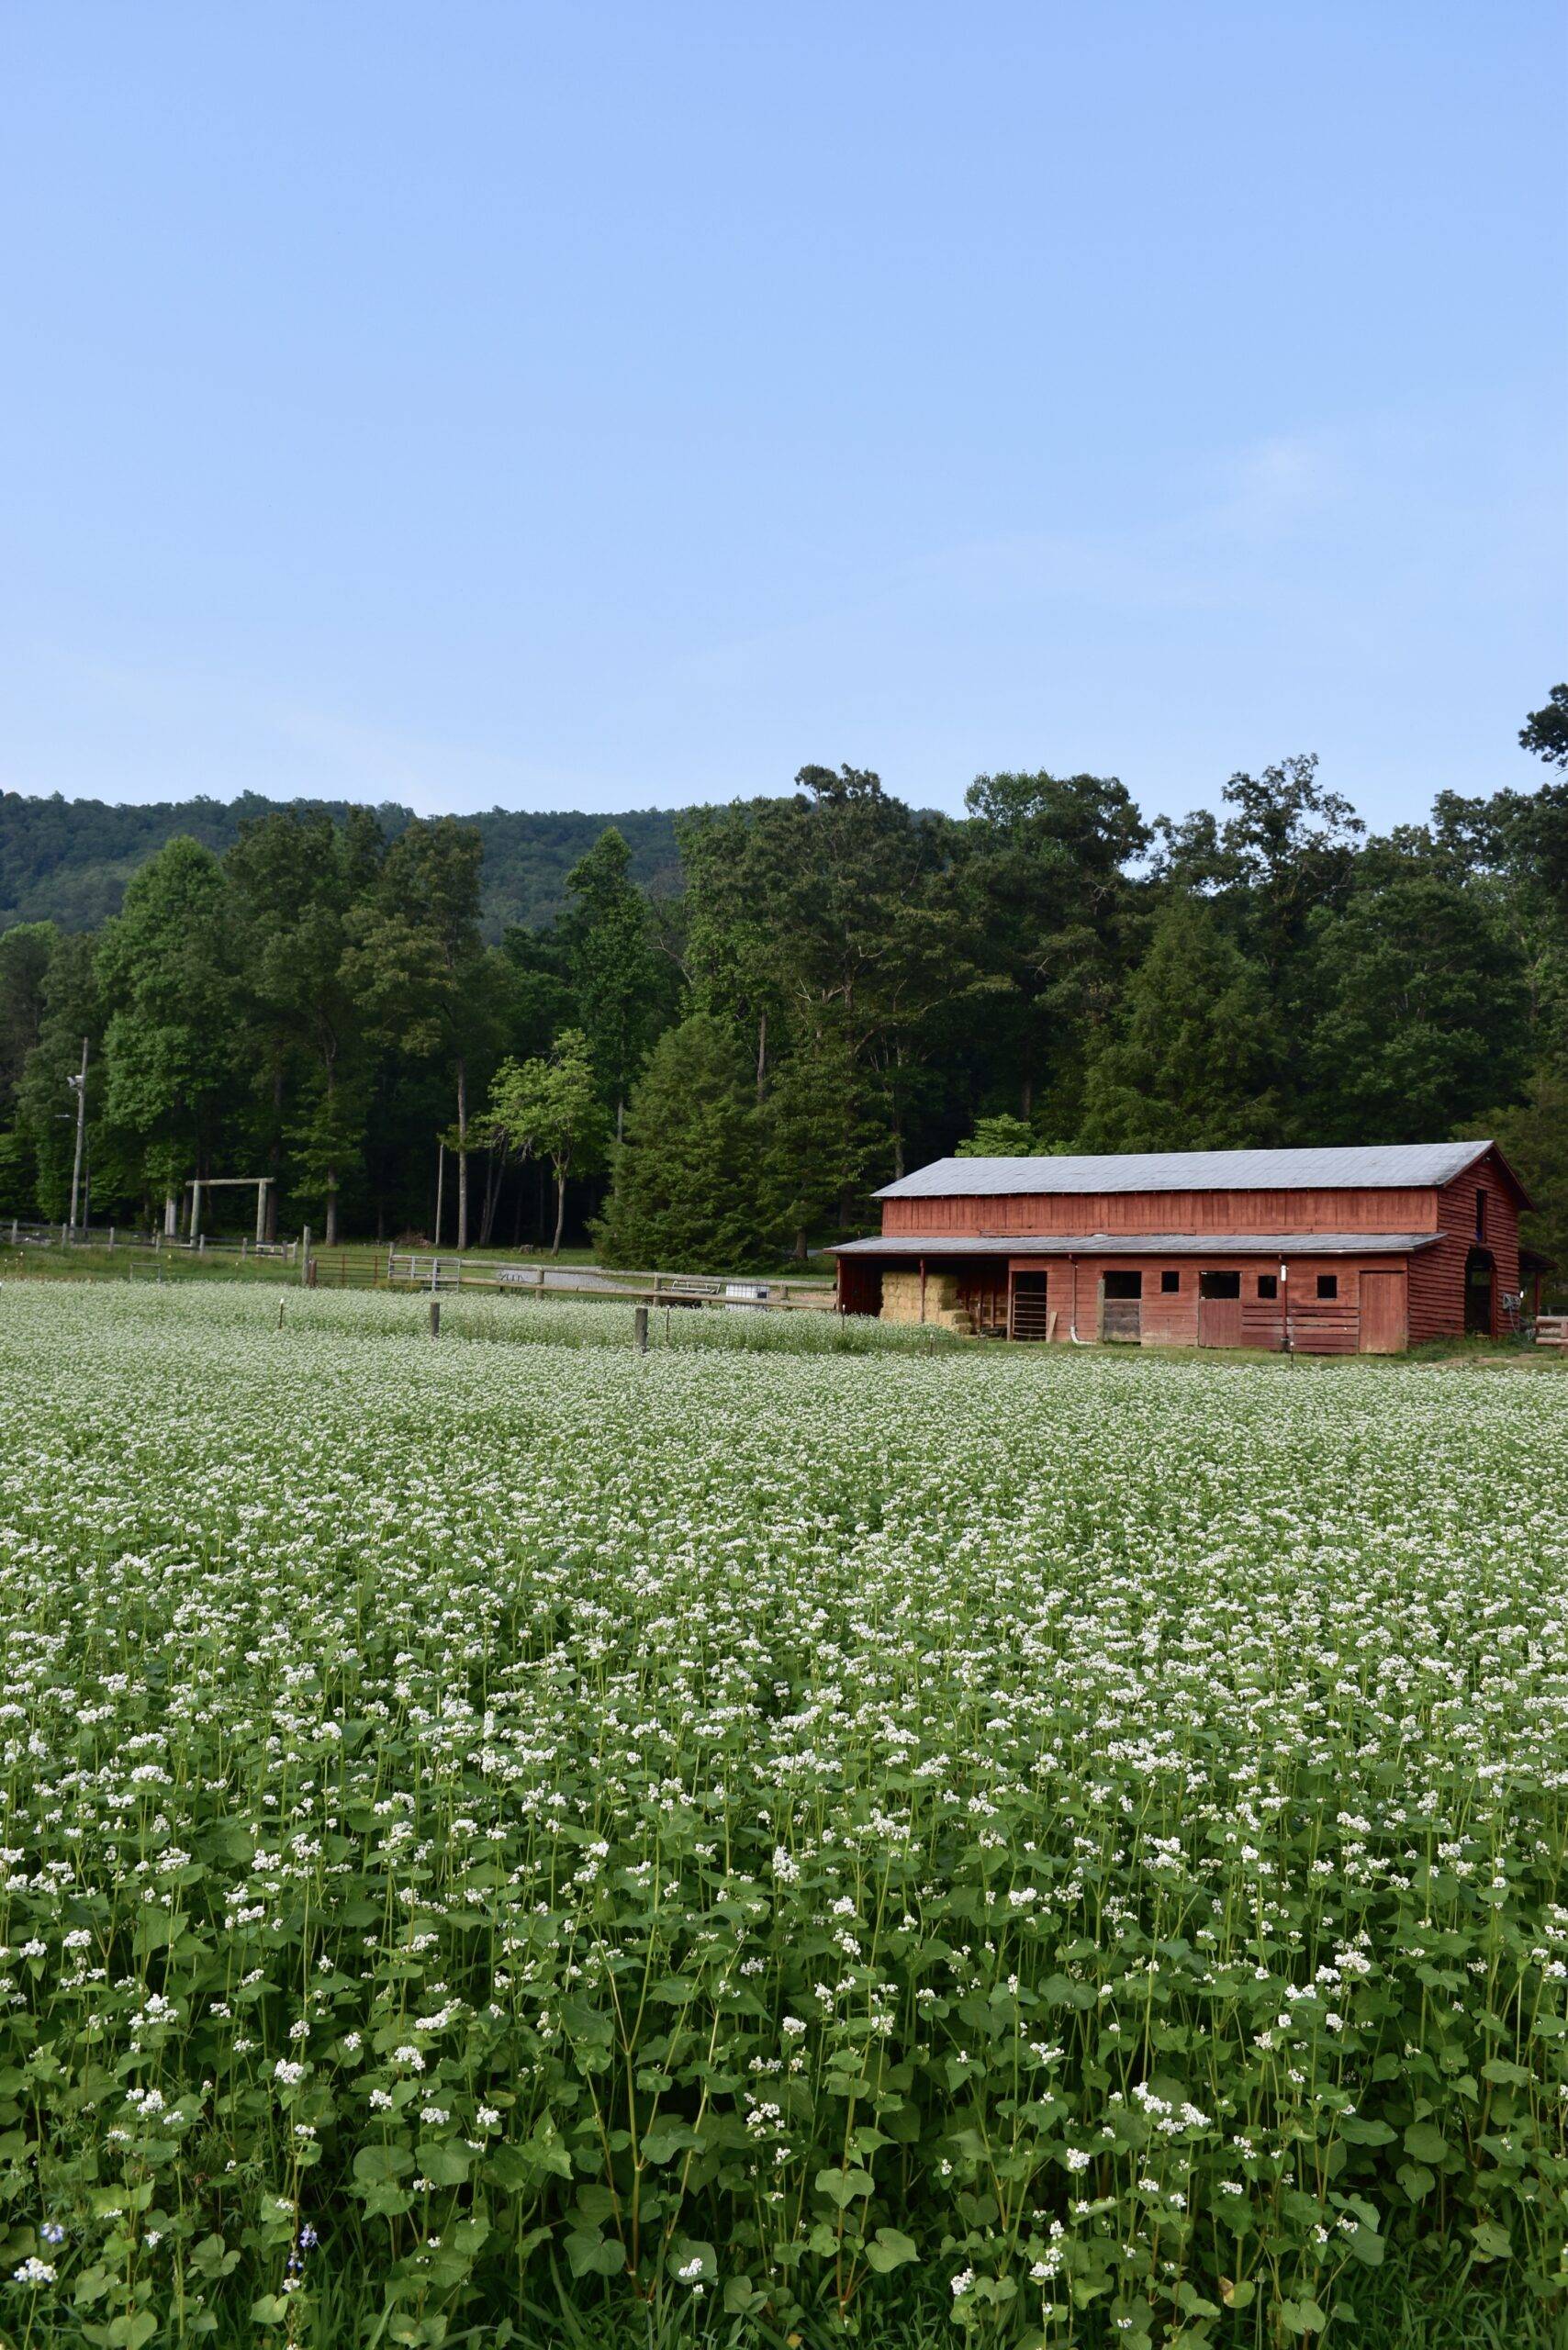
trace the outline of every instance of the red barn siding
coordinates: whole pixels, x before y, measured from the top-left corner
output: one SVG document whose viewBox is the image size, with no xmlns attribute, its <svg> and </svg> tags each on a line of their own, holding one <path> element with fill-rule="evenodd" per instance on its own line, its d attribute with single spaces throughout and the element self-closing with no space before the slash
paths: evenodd
<svg viewBox="0 0 1568 2350">
<path fill-rule="evenodd" d="M 1289 1342 L 1305 1352 L 1354 1352 L 1361 1345 L 1360 1275 L 1372 1270 L 1406 1272 L 1409 1342 L 1463 1334 L 1466 1262 L 1476 1241 L 1476 1194 L 1486 1196 L 1484 1246 L 1493 1257 L 1493 1332 L 1506 1327 L 1502 1297 L 1518 1291 L 1518 1187 L 1495 1149 L 1448 1184 L 1360 1189 L 1254 1190 L 907 1197 L 882 1202 L 884 1237 L 910 1237 L 911 1253 L 939 1268 L 943 1236 L 997 1238 L 996 1257 L 949 1259 L 979 1329 L 1005 1329 L 1008 1270 L 1046 1276 L 1047 1315 L 1055 1315 L 1058 1342 L 1098 1337 L 1101 1276 L 1112 1270 L 1143 1271 L 1140 1333 L 1145 1344 L 1196 1345 L 1199 1336 L 1199 1274 L 1205 1270 L 1239 1270 L 1241 1344 L 1275 1349 Z M 1095 1236 L 1298 1235 L 1283 1250 L 1287 1279 L 1274 1300 L 1259 1295 L 1258 1275 L 1280 1270 L 1278 1263 L 1216 1252 L 1213 1259 L 1096 1254 Z M 1313 1234 L 1435 1234 L 1435 1242 L 1406 1255 L 1313 1257 Z M 849 1310 L 875 1310 L 880 1271 L 840 1259 L 841 1298 Z M 1084 1252 L 1072 1258 L 1009 1258 L 1009 1237 L 1084 1237 Z M 1332 1300 L 1316 1294 L 1318 1273 L 1335 1274 L 1338 1291 Z M 1178 1271 L 1179 1289 L 1164 1293 L 1159 1274 Z"/>
<path fill-rule="evenodd" d="M 1518 1291 L 1518 1199 L 1495 1153 L 1453 1181 L 1433 1192 L 1440 1237 L 1437 1246 L 1412 1259 L 1410 1286 L 1410 1343 L 1463 1333 L 1465 1270 L 1471 1249 L 1475 1246 L 1475 1196 L 1481 1191 L 1486 1198 L 1486 1236 L 1483 1244 L 1494 1256 L 1493 1335 L 1503 1330 L 1502 1295 Z"/>
<path fill-rule="evenodd" d="M 1429 1187 L 1380 1190 L 1235 1191 L 971 1196 L 925 1199 L 908 1197 L 882 1202 L 884 1235 L 994 1234 L 999 1237 L 1090 1234 L 1316 1231 L 1423 1231 L 1434 1229 L 1436 1192 Z"/>
</svg>

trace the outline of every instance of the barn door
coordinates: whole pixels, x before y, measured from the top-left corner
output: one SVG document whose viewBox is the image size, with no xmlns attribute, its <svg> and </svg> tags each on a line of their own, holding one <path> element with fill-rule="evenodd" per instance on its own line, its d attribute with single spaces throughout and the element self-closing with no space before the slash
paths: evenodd
<svg viewBox="0 0 1568 2350">
<path fill-rule="evenodd" d="M 1047 1276 L 1043 1272 L 1018 1272 L 1012 1275 L 1011 1335 L 1015 1340 L 1046 1340 L 1050 1331 L 1047 1309 Z"/>
<path fill-rule="evenodd" d="M 1242 1342 L 1242 1320 L 1240 1275 L 1238 1271 L 1213 1270 L 1199 1273 L 1198 1342 L 1200 1346 L 1221 1348 L 1239 1347 Z"/>
<path fill-rule="evenodd" d="M 1141 1342 L 1142 1271 L 1118 1269 L 1105 1272 L 1100 1282 L 1100 1333 L 1106 1341 Z"/>
<path fill-rule="evenodd" d="M 1374 1353 L 1395 1353 L 1404 1351 L 1408 1344 L 1406 1276 L 1403 1271 L 1363 1271 L 1360 1282 L 1360 1351 Z"/>
</svg>

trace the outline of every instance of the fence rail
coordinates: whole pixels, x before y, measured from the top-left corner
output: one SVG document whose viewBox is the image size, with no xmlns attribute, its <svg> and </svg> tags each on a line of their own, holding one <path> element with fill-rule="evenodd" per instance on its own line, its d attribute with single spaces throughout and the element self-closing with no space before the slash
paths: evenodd
<svg viewBox="0 0 1568 2350">
<path fill-rule="evenodd" d="M 1568 1350 L 1568 1315 L 1541 1315 L 1537 1317 L 1535 1325 L 1535 1341 L 1537 1345 Z"/>
<path fill-rule="evenodd" d="M 832 1311 L 836 1304 L 834 1287 L 819 1277 L 743 1279 L 565 1265 L 541 1260 L 511 1262 L 435 1252 L 311 1245 L 302 1262 L 300 1239 L 260 1244 L 244 1237 L 171 1237 L 157 1230 L 111 1225 L 83 1227 L 0 1217 L 0 1243 L 15 1248 L 69 1251 L 86 1247 L 165 1261 L 194 1258 L 225 1263 L 263 1262 L 293 1269 L 310 1287 L 410 1291 L 442 1294 L 459 1292 L 488 1292 L 522 1297 L 575 1297 L 675 1307 L 711 1307 L 734 1311 Z"/>
<path fill-rule="evenodd" d="M 14 1248 L 75 1248 L 89 1247 L 116 1252 L 131 1249 L 170 1256 L 198 1256 L 248 1261 L 252 1259 L 291 1264 L 297 1260 L 299 1243 L 296 1240 L 259 1243 L 252 1239 L 200 1236 L 196 1240 L 168 1237 L 160 1230 L 126 1225 L 71 1226 L 68 1223 L 50 1224 L 20 1218 L 0 1218 L 0 1244 Z"/>
<path fill-rule="evenodd" d="M 391 1251 L 386 1259 L 386 1285 L 436 1293 L 484 1289 L 521 1296 L 577 1296 L 631 1303 L 749 1311 L 834 1311 L 836 1292 L 829 1283 L 795 1278 L 743 1280 L 641 1270 L 628 1271 L 564 1266 L 543 1262 L 502 1263 L 429 1253 Z"/>
</svg>

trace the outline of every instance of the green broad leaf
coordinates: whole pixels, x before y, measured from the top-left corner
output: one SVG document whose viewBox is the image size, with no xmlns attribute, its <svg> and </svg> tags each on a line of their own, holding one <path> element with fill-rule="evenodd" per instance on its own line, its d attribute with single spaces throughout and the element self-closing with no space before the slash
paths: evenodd
<svg viewBox="0 0 1568 2350">
<path fill-rule="evenodd" d="M 1243 2311 L 1250 2306 L 1256 2297 L 1257 2286 L 1251 2279 L 1232 2280 L 1222 2277 L 1219 2281 L 1219 2290 L 1224 2307 L 1236 2311 Z"/>
<path fill-rule="evenodd" d="M 1392 2143 L 1396 2134 L 1393 2128 L 1382 2121 L 1367 2121 L 1354 2117 L 1340 2122 L 1339 2134 L 1347 2143 L 1376 2146 Z"/>
<path fill-rule="evenodd" d="M 699 2283 L 711 2284 L 717 2276 L 716 2251 L 711 2243 L 679 2237 L 666 2258 L 666 2269 L 670 2276 L 686 2284 Z M 693 2263 L 697 2264 L 696 2275 L 691 2274 Z"/>
<path fill-rule="evenodd" d="M 1404 2150 L 1415 2161 L 1427 2164 L 1441 2161 L 1449 2152 L 1448 2143 L 1441 2132 L 1429 2122 L 1421 2121 L 1410 2124 L 1404 2133 Z"/>
<path fill-rule="evenodd" d="M 154 2311 L 145 2310 L 124 2313 L 113 2319 L 104 2330 L 106 2342 L 115 2350 L 141 2350 L 157 2333 L 159 2322 Z"/>
<path fill-rule="evenodd" d="M 852 2200 L 859 2197 L 869 2197 L 874 2189 L 874 2183 L 869 2174 L 862 2169 L 824 2169 L 817 2173 L 813 2183 L 815 2191 L 824 2196 L 840 2210 L 846 2210 Z"/>
<path fill-rule="evenodd" d="M 437 2187 L 451 2187 L 464 2184 L 469 2176 L 471 2159 L 466 2148 L 452 2141 L 426 2141 L 420 2142 L 416 2150 L 415 2167 L 418 2174 L 429 2177 Z"/>
<path fill-rule="evenodd" d="M 1513 2251 L 1512 2240 L 1507 2228 L 1494 2221 L 1479 2222 L 1471 2228 L 1470 2232 L 1477 2258 L 1484 2260 L 1510 2257 Z"/>
<path fill-rule="evenodd" d="M 1384 2259 L 1385 2246 L 1382 2235 L 1374 2230 L 1363 2225 L 1349 2232 L 1346 2240 L 1352 2255 L 1362 2264 L 1370 2267 L 1381 2266 Z"/>
<path fill-rule="evenodd" d="M 597 2275 L 609 2277 L 624 2274 L 627 2265 L 624 2248 L 618 2241 L 605 2239 L 598 2230 L 579 2229 L 567 2236 L 565 2245 L 571 2274 L 577 2277 Z"/>
<path fill-rule="evenodd" d="M 362 2147 L 355 2154 L 353 2167 L 353 2177 L 360 2185 L 368 2187 L 399 2179 L 412 2175 L 415 2167 L 413 2154 L 406 2147 L 395 2144 L 375 2144 Z"/>
<path fill-rule="evenodd" d="M 879 2274 L 886 2274 L 903 2265 L 919 2260 L 918 2247 L 908 2235 L 895 2229 L 884 2226 L 877 2229 L 874 2240 L 865 2247 L 865 2256 L 869 2268 Z"/>
<path fill-rule="evenodd" d="M 767 2296 L 754 2288 L 748 2277 L 733 2276 L 725 2282 L 721 2305 L 725 2314 L 746 2315 L 753 2313 L 766 2305 Z"/>
<path fill-rule="evenodd" d="M 655 2124 L 644 2137 L 641 2152 L 644 2162 L 656 2165 L 668 2162 L 675 2154 L 695 2145 L 696 2140 L 690 2126 L 678 2121 Z"/>
<path fill-rule="evenodd" d="M 230 2275 L 240 2261 L 240 2252 L 227 2248 L 221 2235 L 214 2233 L 203 2238 L 195 2245 L 189 2256 L 188 2265 L 201 2277 L 212 2280 Z"/>
<path fill-rule="evenodd" d="M 1484 2063 L 1481 2068 L 1482 2077 L 1490 2083 L 1517 2087 L 1527 2087 L 1532 2077 L 1526 2068 L 1507 2060 L 1495 2057 Z"/>
<path fill-rule="evenodd" d="M 1298 2336 L 1321 2333 L 1327 2323 L 1327 2314 L 1316 2300 L 1308 2297 L 1300 2299 L 1282 2299 L 1279 2307 L 1280 2322 L 1286 2332 Z"/>
<path fill-rule="evenodd" d="M 288 2298 L 281 2294 L 270 2294 L 260 2297 L 252 2303 L 250 2313 L 252 2323 L 268 2326 L 283 2322 L 287 2315 L 289 2306 Z"/>
</svg>

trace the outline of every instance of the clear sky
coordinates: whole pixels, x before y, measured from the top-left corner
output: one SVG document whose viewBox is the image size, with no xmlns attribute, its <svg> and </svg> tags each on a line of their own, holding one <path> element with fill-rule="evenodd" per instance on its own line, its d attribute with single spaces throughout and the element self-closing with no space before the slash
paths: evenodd
<svg viewBox="0 0 1568 2350">
<path fill-rule="evenodd" d="M 1312 0 L 726 5 L 527 5 L 525 0 L 7 0 L 0 16 L 0 787 L 131 800 L 245 789 L 401 799 L 422 810 L 665 805 L 783 789 L 803 761 L 868 765 L 917 804 L 955 807 L 976 771 L 1011 766 L 1117 773 L 1149 811 L 1213 802 L 1230 770 L 1305 749 L 1378 825 L 1425 814 L 1433 791 L 1536 783 L 1516 731 L 1567 666 L 1562 9 L 1528 0 Z"/>
</svg>

